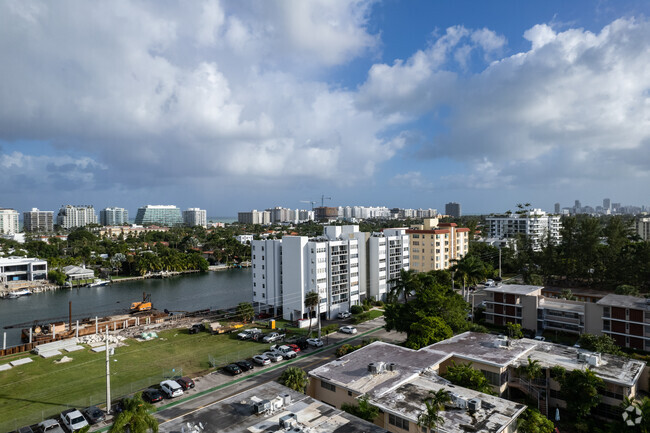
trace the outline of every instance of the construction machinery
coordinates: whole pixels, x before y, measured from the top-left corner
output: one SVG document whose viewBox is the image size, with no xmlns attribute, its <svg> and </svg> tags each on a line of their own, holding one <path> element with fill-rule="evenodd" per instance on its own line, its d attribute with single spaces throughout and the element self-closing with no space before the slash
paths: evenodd
<svg viewBox="0 0 650 433">
<path fill-rule="evenodd" d="M 140 302 L 134 302 L 131 304 L 130 311 L 133 313 L 151 310 L 152 309 L 151 294 L 147 294 L 143 292 L 143 300 Z"/>
</svg>

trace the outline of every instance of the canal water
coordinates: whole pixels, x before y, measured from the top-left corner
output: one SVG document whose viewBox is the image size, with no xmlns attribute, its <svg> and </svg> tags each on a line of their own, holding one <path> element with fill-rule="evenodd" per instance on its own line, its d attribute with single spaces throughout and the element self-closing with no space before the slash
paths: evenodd
<svg viewBox="0 0 650 433">
<path fill-rule="evenodd" d="M 2 342 L 2 333 L 7 332 L 7 347 L 20 344 L 20 333 L 22 328 L 29 327 L 34 321 L 43 324 L 58 320 L 68 321 L 69 301 L 72 301 L 72 314 L 73 320 L 89 317 L 126 313 L 132 302 L 142 300 L 142 292 L 150 294 L 154 308 L 159 310 L 180 311 L 193 311 L 203 309 L 219 309 L 235 307 L 239 302 L 252 302 L 252 277 L 250 269 L 234 269 L 230 270 L 183 275 L 162 279 L 152 279 L 115 283 L 111 285 L 93 288 L 63 289 L 35 294 L 14 299 L 0 299 L 0 349 Z"/>
</svg>

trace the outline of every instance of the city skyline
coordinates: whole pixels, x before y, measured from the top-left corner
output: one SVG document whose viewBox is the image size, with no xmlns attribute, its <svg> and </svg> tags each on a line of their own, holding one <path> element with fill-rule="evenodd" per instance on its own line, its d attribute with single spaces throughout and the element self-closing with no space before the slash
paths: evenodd
<svg viewBox="0 0 650 433">
<path fill-rule="evenodd" d="M 146 204 L 172 203 L 182 209 L 198 206 L 212 216 L 235 216 L 238 211 L 277 206 L 310 209 L 303 201 L 319 201 L 322 194 L 333 198 L 325 205 L 357 205 L 444 209 L 445 203 L 460 202 L 463 214 L 485 214 L 513 209 L 517 202 L 552 212 L 556 201 L 570 207 L 576 198 L 596 206 L 605 197 L 624 205 L 648 206 L 642 186 L 650 181 L 650 120 L 647 106 L 650 58 L 650 3 L 639 1 L 516 2 L 478 3 L 466 1 L 452 2 L 349 1 L 345 2 L 204 2 L 195 4 L 139 2 L 103 3 L 26 1 L 0 3 L 0 53 L 6 61 L 0 76 L 0 206 L 25 211 L 34 208 L 56 211 L 62 203 L 93 203 L 96 210 L 115 205 L 133 211 Z"/>
</svg>

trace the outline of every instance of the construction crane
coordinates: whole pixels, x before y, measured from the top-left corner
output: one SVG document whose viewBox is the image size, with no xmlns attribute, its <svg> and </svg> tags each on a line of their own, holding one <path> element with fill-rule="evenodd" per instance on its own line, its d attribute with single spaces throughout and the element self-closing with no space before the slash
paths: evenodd
<svg viewBox="0 0 650 433">
<path fill-rule="evenodd" d="M 314 203 L 315 204 L 317 203 L 314 201 L 310 201 L 302 200 L 299 202 L 304 203 L 309 203 L 311 204 L 311 208 L 313 212 L 314 207 Z"/>
<path fill-rule="evenodd" d="M 332 198 L 330 197 L 325 197 L 324 194 L 321 197 L 321 207 L 324 207 L 324 201 L 325 199 L 332 200 Z"/>
</svg>

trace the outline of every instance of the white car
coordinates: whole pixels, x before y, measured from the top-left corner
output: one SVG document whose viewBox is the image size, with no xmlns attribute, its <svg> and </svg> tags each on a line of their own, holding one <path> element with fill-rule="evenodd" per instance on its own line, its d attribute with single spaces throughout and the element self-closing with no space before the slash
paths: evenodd
<svg viewBox="0 0 650 433">
<path fill-rule="evenodd" d="M 356 334 L 357 332 L 357 331 L 356 327 L 352 326 L 344 326 L 339 329 L 340 332 L 350 334 Z"/>
<path fill-rule="evenodd" d="M 174 398 L 183 395 L 183 389 L 178 383 L 173 380 L 166 380 L 160 383 L 161 391 L 169 398 Z"/>
<path fill-rule="evenodd" d="M 264 352 L 263 355 L 267 357 L 270 361 L 274 362 L 278 362 L 283 360 L 284 359 L 282 355 L 281 354 L 274 351 L 269 351 L 271 352 Z"/>
<path fill-rule="evenodd" d="M 318 338 L 310 338 L 306 340 L 309 345 L 315 347 L 322 347 L 324 344 L 322 340 Z"/>
<path fill-rule="evenodd" d="M 64 433 L 64 431 L 60 425 L 56 420 L 52 419 L 48 419 L 38 424 L 39 428 L 42 433 Z"/>
<path fill-rule="evenodd" d="M 255 363 L 263 366 L 271 363 L 271 359 L 270 359 L 265 355 L 267 354 L 263 354 L 261 355 L 256 355 L 252 357 L 252 359 Z"/>
<path fill-rule="evenodd" d="M 541 341 L 545 341 L 545 337 L 541 336 L 536 336 L 535 335 L 534 340 Z"/>
<path fill-rule="evenodd" d="M 351 313 L 346 311 L 347 312 L 339 312 L 338 314 L 338 318 L 341 319 L 345 319 L 351 317 Z"/>
<path fill-rule="evenodd" d="M 62 424 L 66 427 L 69 432 L 74 432 L 83 428 L 89 425 L 84 417 L 81 412 L 75 409 L 69 409 L 62 412 L 61 417 Z"/>
<path fill-rule="evenodd" d="M 291 359 L 296 357 L 297 355 L 295 351 L 290 347 L 285 345 L 276 348 L 275 351 L 276 352 L 282 355 L 284 359 Z"/>
</svg>

